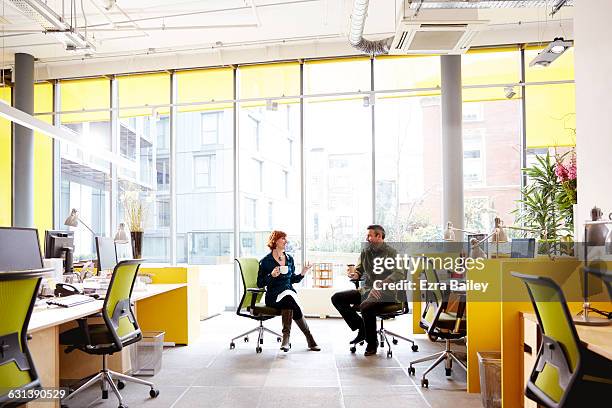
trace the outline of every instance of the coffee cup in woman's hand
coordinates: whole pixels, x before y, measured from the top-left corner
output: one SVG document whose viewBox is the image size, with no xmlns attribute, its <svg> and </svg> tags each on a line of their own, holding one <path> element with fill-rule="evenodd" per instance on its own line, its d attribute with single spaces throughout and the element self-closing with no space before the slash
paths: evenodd
<svg viewBox="0 0 612 408">
<path fill-rule="evenodd" d="M 277 265 L 277 267 L 275 267 L 271 273 L 272 278 L 273 277 L 277 277 L 279 276 L 281 272 L 280 273 L 280 269 Z"/>
</svg>

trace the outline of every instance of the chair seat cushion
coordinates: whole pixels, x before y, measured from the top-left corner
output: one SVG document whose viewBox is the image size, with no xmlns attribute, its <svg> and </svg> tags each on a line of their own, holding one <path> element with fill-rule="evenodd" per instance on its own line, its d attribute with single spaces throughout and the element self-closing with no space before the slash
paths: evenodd
<svg viewBox="0 0 612 408">
<path fill-rule="evenodd" d="M 393 303 L 386 305 L 380 309 L 376 314 L 384 318 L 386 317 L 391 318 L 403 313 L 403 304 L 401 303 Z"/>
<path fill-rule="evenodd" d="M 253 308 L 249 307 L 247 308 L 252 314 L 257 315 L 265 315 L 278 316 L 282 313 L 280 309 L 268 306 L 264 303 L 257 303 Z"/>
<path fill-rule="evenodd" d="M 442 312 L 439 317 L 437 326 L 441 329 L 446 330 L 451 330 L 455 328 L 457 317 L 456 313 L 452 312 Z M 466 326 L 466 319 L 461 319 L 459 326 L 459 331 L 465 330 Z"/>
<path fill-rule="evenodd" d="M 114 340 L 106 325 L 102 324 L 93 324 L 89 326 L 89 332 L 91 340 L 91 344 L 96 345 L 100 345 L 113 344 Z M 78 327 L 60 333 L 60 344 L 78 347 L 81 346 L 85 346 L 89 344 L 84 332 Z"/>
</svg>

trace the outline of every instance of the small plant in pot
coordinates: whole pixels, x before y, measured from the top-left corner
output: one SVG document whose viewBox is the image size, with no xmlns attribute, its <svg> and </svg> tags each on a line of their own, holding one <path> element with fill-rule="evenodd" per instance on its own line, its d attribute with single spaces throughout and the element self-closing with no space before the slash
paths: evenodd
<svg viewBox="0 0 612 408">
<path fill-rule="evenodd" d="M 142 259 L 142 247 L 146 216 L 147 212 L 147 208 L 144 202 L 140 198 L 138 191 L 125 191 L 122 200 L 125 213 L 125 219 L 129 229 L 131 240 L 134 259 Z"/>
</svg>

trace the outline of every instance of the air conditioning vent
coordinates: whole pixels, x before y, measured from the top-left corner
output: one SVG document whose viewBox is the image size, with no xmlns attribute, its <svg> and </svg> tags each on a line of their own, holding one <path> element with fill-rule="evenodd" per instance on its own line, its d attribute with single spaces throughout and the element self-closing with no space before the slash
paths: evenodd
<svg viewBox="0 0 612 408">
<path fill-rule="evenodd" d="M 421 12 L 417 18 L 407 17 L 401 17 L 397 25 L 397 31 L 388 54 L 402 55 L 411 54 L 458 54 L 465 53 L 469 48 L 472 41 L 476 34 L 487 26 L 487 21 L 478 20 L 477 10 L 453 10 L 449 12 L 445 10 L 437 10 L 435 16 L 429 10 Z"/>
</svg>

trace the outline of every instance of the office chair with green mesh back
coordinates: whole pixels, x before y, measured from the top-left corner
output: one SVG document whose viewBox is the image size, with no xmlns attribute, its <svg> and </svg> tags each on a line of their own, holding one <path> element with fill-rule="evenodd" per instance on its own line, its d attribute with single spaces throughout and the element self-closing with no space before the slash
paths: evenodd
<svg viewBox="0 0 612 408">
<path fill-rule="evenodd" d="M 30 319 L 40 284 L 42 275 L 41 271 L 23 271 L 19 272 L 0 272 L 0 406 L 15 406 L 28 402 L 32 399 L 15 399 L 8 390 L 28 390 L 35 389 L 41 386 L 27 343 L 27 330 Z"/>
<path fill-rule="evenodd" d="M 142 340 L 142 334 L 134 314 L 130 300 L 134 283 L 140 266 L 140 260 L 124 260 L 115 266 L 102 309 L 102 317 L 105 324 L 93 324 L 88 322 L 87 318 L 77 320 L 80 326 L 60 334 L 60 344 L 68 345 L 65 352 L 70 352 L 77 349 L 91 355 L 102 355 L 102 370 L 97 374 L 89 379 L 80 387 L 62 401 L 62 407 L 67 406 L 67 403 L 83 391 L 100 381 L 102 392 L 102 399 L 108 399 L 108 385 L 119 401 L 119 408 L 127 408 L 119 391 L 126 385 L 122 380 L 150 386 L 149 396 L 155 399 L 159 394 L 153 383 L 112 371 L 107 369 L 107 356 L 120 351 L 125 347 Z M 112 381 L 117 378 L 117 385 Z"/>
<path fill-rule="evenodd" d="M 449 377 L 452 373 L 452 365 L 454 360 L 464 371 L 468 371 L 466 365 L 455 355 L 450 346 L 451 341 L 462 339 L 467 335 L 465 313 L 465 293 L 457 292 L 451 292 L 458 297 L 458 307 L 456 312 L 448 310 L 450 292 L 443 292 L 437 285 L 434 289 L 426 291 L 426 305 L 419 323 L 420 327 L 424 329 L 433 342 L 439 338 L 445 339 L 445 350 L 422 358 L 411 361 L 408 370 L 409 375 L 415 375 L 415 369 L 413 365 L 421 362 L 435 360 L 424 372 L 421 379 L 421 386 L 427 388 L 429 384 L 426 375 L 441 363 L 445 361 L 445 374 Z M 438 275 L 430 263 L 424 270 L 425 279 L 429 288 L 429 283 L 439 284 Z"/>
<path fill-rule="evenodd" d="M 542 332 L 542 342 L 535 365 L 526 386 L 525 395 L 539 404 L 551 408 L 572 407 L 583 406 L 586 401 L 604 401 L 612 395 L 612 380 L 610 376 L 612 365 L 610 361 L 592 352 L 581 344 L 565 299 L 560 287 L 551 278 L 523 274 L 512 272 L 513 276 L 521 279 L 526 286 Z"/>
<path fill-rule="evenodd" d="M 237 315 L 245 317 L 259 321 L 259 326 L 233 338 L 230 343 L 230 350 L 235 348 L 235 340 L 244 338 L 245 343 L 249 341 L 248 335 L 254 332 L 258 332 L 258 337 L 256 345 L 256 352 L 261 353 L 262 349 L 264 331 L 270 333 L 277 337 L 277 342 L 281 342 L 281 335 L 263 326 L 263 322 L 281 314 L 280 309 L 269 307 L 260 301 L 266 289 L 257 288 L 257 277 L 259 269 L 259 262 L 253 258 L 240 258 L 235 260 L 240 270 L 243 287 L 243 294 L 236 310 Z"/>
</svg>

